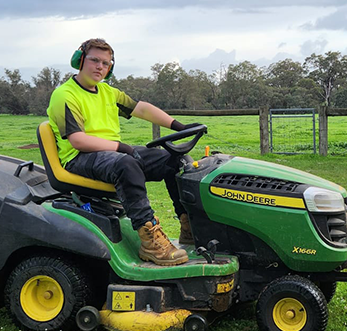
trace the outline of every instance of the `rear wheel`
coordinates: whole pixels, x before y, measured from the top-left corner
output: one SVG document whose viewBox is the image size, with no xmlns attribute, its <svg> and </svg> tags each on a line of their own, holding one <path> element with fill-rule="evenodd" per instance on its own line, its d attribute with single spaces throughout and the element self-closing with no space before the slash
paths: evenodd
<svg viewBox="0 0 347 331">
<path fill-rule="evenodd" d="M 256 308 L 257 320 L 260 330 L 265 331 L 309 331 L 313 330 L 318 331 L 324 331 L 327 325 L 328 315 L 327 303 L 323 294 L 317 286 L 305 278 L 298 276 L 286 276 L 270 283 L 262 292 L 259 297 Z"/>
<path fill-rule="evenodd" d="M 20 326 L 22 330 L 45 330 L 49 331 L 58 330 L 69 330 L 75 326 L 75 317 L 79 309 L 87 305 L 90 295 L 90 287 L 83 272 L 72 261 L 46 256 L 37 256 L 23 261 L 13 270 L 8 279 L 5 290 L 5 298 L 6 306 L 16 322 Z"/>
</svg>

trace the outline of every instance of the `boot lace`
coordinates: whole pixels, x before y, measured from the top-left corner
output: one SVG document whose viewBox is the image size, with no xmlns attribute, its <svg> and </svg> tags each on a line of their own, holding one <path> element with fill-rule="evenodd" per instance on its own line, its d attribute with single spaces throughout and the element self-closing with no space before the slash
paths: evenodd
<svg viewBox="0 0 347 331">
<path fill-rule="evenodd" d="M 151 229 L 148 229 L 148 230 L 151 235 L 153 242 L 155 246 L 158 246 L 165 250 L 166 249 L 170 246 L 174 246 L 168 238 L 167 235 L 163 232 L 162 228 L 159 224 L 155 224 Z"/>
</svg>

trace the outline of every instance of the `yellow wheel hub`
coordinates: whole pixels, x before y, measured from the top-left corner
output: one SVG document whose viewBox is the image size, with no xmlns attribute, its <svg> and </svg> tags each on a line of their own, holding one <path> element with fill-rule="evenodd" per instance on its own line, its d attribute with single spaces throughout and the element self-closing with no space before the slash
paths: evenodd
<svg viewBox="0 0 347 331">
<path fill-rule="evenodd" d="M 297 300 L 293 298 L 284 298 L 277 302 L 273 309 L 273 319 L 275 324 L 280 330 L 285 331 L 298 331 L 302 330 L 306 323 L 307 319 L 307 313 L 305 308 L 302 303 Z"/>
<path fill-rule="evenodd" d="M 61 287 L 57 281 L 50 277 L 42 275 L 30 278 L 24 285 L 20 293 L 20 302 L 23 310 L 31 319 L 42 322 L 51 320 L 57 316 L 61 311 L 64 301 L 64 294 Z"/>
</svg>

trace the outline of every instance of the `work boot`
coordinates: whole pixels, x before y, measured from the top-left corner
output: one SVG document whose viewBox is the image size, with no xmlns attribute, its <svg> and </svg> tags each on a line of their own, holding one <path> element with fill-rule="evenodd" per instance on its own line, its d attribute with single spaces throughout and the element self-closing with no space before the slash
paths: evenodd
<svg viewBox="0 0 347 331">
<path fill-rule="evenodd" d="M 162 229 L 157 218 L 152 221 L 145 222 L 145 225 L 138 229 L 138 233 L 141 240 L 141 246 L 139 252 L 139 257 L 143 260 L 147 261 L 151 261 L 158 265 L 169 266 L 179 265 L 188 261 L 188 257 L 187 252 L 183 249 L 177 249 L 170 241 Z"/>
<path fill-rule="evenodd" d="M 179 239 L 179 243 L 182 244 L 194 244 L 194 242 L 193 238 L 189 221 L 188 216 L 186 213 L 182 213 L 179 219 L 181 226 Z"/>
</svg>

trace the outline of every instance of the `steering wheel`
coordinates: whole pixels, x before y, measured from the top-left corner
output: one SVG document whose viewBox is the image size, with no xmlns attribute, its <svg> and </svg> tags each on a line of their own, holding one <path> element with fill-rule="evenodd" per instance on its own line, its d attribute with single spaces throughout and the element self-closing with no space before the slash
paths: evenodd
<svg viewBox="0 0 347 331">
<path fill-rule="evenodd" d="M 194 127 L 174 133 L 154 140 L 150 142 L 145 146 L 148 148 L 153 148 L 151 147 L 161 146 L 167 150 L 170 154 L 175 155 L 182 155 L 187 154 L 190 150 L 194 148 L 199 139 L 203 136 L 204 133 L 207 133 L 207 125 L 199 125 Z M 190 141 L 175 145 L 173 142 L 184 138 L 190 137 L 191 136 L 195 136 Z"/>
</svg>

